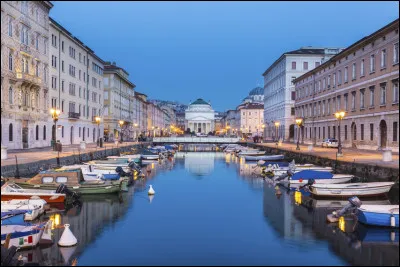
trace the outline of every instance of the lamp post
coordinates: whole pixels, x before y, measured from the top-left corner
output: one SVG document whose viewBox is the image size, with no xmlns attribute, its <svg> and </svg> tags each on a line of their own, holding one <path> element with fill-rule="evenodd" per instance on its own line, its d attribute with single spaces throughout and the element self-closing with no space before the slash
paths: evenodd
<svg viewBox="0 0 400 267">
<path fill-rule="evenodd" d="M 297 125 L 298 125 L 298 137 L 296 150 L 300 150 L 299 144 L 300 136 L 300 128 L 302 124 L 303 121 L 302 118 L 298 118 L 295 120 Z"/>
<path fill-rule="evenodd" d="M 100 131 L 99 127 L 101 120 L 102 119 L 98 116 L 95 116 L 95 121 L 98 127 L 97 126 L 98 130 L 98 135 L 97 142 L 97 146 L 100 146 Z"/>
<path fill-rule="evenodd" d="M 57 124 L 58 118 L 61 112 L 60 110 L 52 108 L 50 111 L 50 113 L 51 113 L 54 124 L 54 141 L 53 148 L 54 152 L 56 150 L 56 146 L 55 145 L 57 141 Z"/>
<path fill-rule="evenodd" d="M 277 142 L 279 138 L 278 137 L 278 128 L 280 124 L 280 123 L 281 122 L 278 121 L 274 122 L 274 124 L 276 128 L 276 140 Z"/>
<path fill-rule="evenodd" d="M 343 111 L 339 111 L 335 113 L 335 117 L 337 118 L 339 122 L 338 133 L 339 138 L 338 139 L 339 144 L 338 145 L 338 149 L 337 156 L 343 156 L 342 152 L 341 137 L 340 130 L 341 126 L 339 125 L 341 125 L 341 121 L 345 116 L 345 112 Z"/>
<path fill-rule="evenodd" d="M 262 129 L 262 143 L 264 141 L 264 137 L 265 133 L 264 134 L 265 128 L 265 124 L 263 124 L 261 125 Z"/>
<path fill-rule="evenodd" d="M 123 120 L 119 120 L 119 124 L 121 129 L 120 136 L 120 143 L 124 142 L 123 141 L 123 136 L 122 129 L 124 122 Z"/>
</svg>

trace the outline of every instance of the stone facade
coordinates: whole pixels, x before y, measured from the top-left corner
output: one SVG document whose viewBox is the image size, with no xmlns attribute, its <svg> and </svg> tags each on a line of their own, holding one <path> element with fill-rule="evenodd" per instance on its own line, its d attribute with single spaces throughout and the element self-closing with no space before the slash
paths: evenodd
<svg viewBox="0 0 400 267">
<path fill-rule="evenodd" d="M 276 130 L 274 123 L 279 121 L 278 136 L 284 140 L 293 139 L 295 119 L 294 118 L 294 108 L 295 96 L 293 80 L 303 74 L 319 65 L 334 55 L 341 51 L 341 48 L 325 48 L 303 47 L 297 50 L 284 53 L 281 57 L 277 60 L 263 73 L 264 79 L 264 117 L 266 126 L 264 136 L 268 139 L 274 139 Z"/>
<path fill-rule="evenodd" d="M 135 93 L 134 89 L 135 85 L 129 81 L 129 73 L 122 68 L 115 65 L 115 61 L 112 65 L 108 61 L 104 68 L 104 132 L 107 140 L 110 141 L 119 140 L 121 131 L 120 121 L 124 122 L 122 126 L 123 134 L 124 141 L 133 140 L 138 136 L 135 130 L 135 124 L 137 127 L 137 123 L 134 112 Z"/>
<path fill-rule="evenodd" d="M 185 129 L 189 128 L 191 132 L 208 134 L 209 132 L 213 132 L 215 128 L 215 112 L 212 108 L 210 104 L 206 102 L 202 99 L 198 99 L 191 103 L 188 108 L 185 112 Z"/>
<path fill-rule="evenodd" d="M 56 138 L 64 145 L 78 144 L 83 141 L 87 143 L 95 143 L 98 139 L 103 137 L 103 118 L 98 126 L 95 120 L 95 116 L 103 117 L 104 91 L 103 77 L 104 61 L 97 56 L 94 52 L 81 41 L 75 37 L 67 30 L 50 17 L 49 48 L 49 96 L 50 107 L 61 111 L 57 125 L 57 131 L 52 120 L 48 123 L 51 130 L 51 140 Z"/>
<path fill-rule="evenodd" d="M 399 128 L 399 60 L 399 19 L 358 41 L 325 63 L 295 80 L 296 94 L 296 115 L 303 118 L 304 122 L 301 133 L 301 139 L 308 143 L 320 144 L 324 138 L 338 138 L 339 131 L 343 147 L 352 147 L 364 149 L 373 149 L 390 148 L 398 152 Z M 338 122 L 334 115 L 338 111 L 345 111 L 345 116 L 338 129 Z"/>
<path fill-rule="evenodd" d="M 250 136 L 263 136 L 264 116 L 264 105 L 259 103 L 246 103 L 238 106 L 237 111 L 239 116 L 240 128 L 240 133 Z"/>
<path fill-rule="evenodd" d="M 53 5 L 50 1 L 1 1 L 1 138 L 2 144 L 11 149 L 18 149 L 50 146 L 51 132 L 49 125 L 51 118 L 49 112 L 49 90 L 48 86 L 49 74 L 49 12 Z"/>
</svg>

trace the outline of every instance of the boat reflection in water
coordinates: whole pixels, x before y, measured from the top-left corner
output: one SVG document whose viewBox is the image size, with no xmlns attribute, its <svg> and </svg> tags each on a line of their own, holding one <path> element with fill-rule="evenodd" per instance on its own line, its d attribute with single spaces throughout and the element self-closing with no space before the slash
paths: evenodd
<svg viewBox="0 0 400 267">
<path fill-rule="evenodd" d="M 42 245 L 33 249 L 18 251 L 17 256 L 22 255 L 25 259 L 27 263 L 37 263 L 41 265 L 54 265 L 56 266 L 71 265 L 72 260 L 78 257 L 90 243 L 94 242 L 96 238 L 100 235 L 103 229 L 107 227 L 112 227 L 115 222 L 123 218 L 130 204 L 134 190 L 135 189 L 130 187 L 130 191 L 119 195 L 112 194 L 108 194 L 100 196 L 96 196 L 92 195 L 82 196 L 82 206 L 73 208 L 64 213 L 57 213 L 45 216 L 53 220 L 53 239 L 54 243 L 50 245 Z M 78 240 L 78 244 L 73 247 L 59 247 L 57 243 L 64 229 L 57 227 L 65 224 L 70 224 L 70 229 Z"/>
<path fill-rule="evenodd" d="M 346 200 L 339 200 L 313 199 L 298 192 L 293 195 L 295 202 L 293 213 L 296 218 L 305 226 L 313 230 L 319 239 L 329 240 L 330 249 L 349 263 L 353 265 L 367 265 L 386 266 L 390 265 L 399 266 L 399 229 L 386 228 L 380 227 L 372 227 L 364 225 L 355 221 L 352 216 L 344 217 L 340 218 L 338 223 L 330 224 L 326 223 L 326 216 L 334 211 L 340 209 L 349 202 Z M 374 205 L 387 205 L 391 203 L 388 199 L 369 199 L 361 201 L 363 204 Z"/>
</svg>

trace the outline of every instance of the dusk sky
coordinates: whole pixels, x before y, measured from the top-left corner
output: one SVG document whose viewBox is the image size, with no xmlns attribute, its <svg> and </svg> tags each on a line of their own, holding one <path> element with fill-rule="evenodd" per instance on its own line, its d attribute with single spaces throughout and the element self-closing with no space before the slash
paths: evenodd
<svg viewBox="0 0 400 267">
<path fill-rule="evenodd" d="M 114 1 L 100 2 L 64 2 L 52 1 L 54 5 L 49 15 L 87 45 L 101 58 L 106 61 L 114 61 L 130 74 L 130 79 L 136 86 L 137 91 L 147 94 L 149 98 L 176 101 L 186 104 L 200 97 L 210 102 L 215 110 L 222 111 L 236 107 L 252 88 L 263 85 L 262 73 L 284 52 L 294 50 L 304 46 L 346 47 L 386 25 L 399 17 L 399 6 L 397 1 L 387 2 L 118 2 Z"/>
</svg>

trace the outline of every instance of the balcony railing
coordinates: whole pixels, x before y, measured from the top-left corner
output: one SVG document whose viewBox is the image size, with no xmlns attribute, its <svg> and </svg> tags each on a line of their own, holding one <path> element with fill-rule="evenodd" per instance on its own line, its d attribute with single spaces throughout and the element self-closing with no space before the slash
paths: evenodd
<svg viewBox="0 0 400 267">
<path fill-rule="evenodd" d="M 16 73 L 16 79 L 23 81 L 21 82 L 24 82 L 34 84 L 38 86 L 42 85 L 41 84 L 41 78 L 31 75 L 27 73 L 21 72 Z"/>
<path fill-rule="evenodd" d="M 23 44 L 23 42 L 20 46 L 20 51 L 30 54 L 31 54 L 31 50 L 29 46 L 30 45 Z"/>
<path fill-rule="evenodd" d="M 79 119 L 80 117 L 80 113 L 73 112 L 69 112 L 68 114 L 68 118 L 71 119 Z"/>
</svg>

